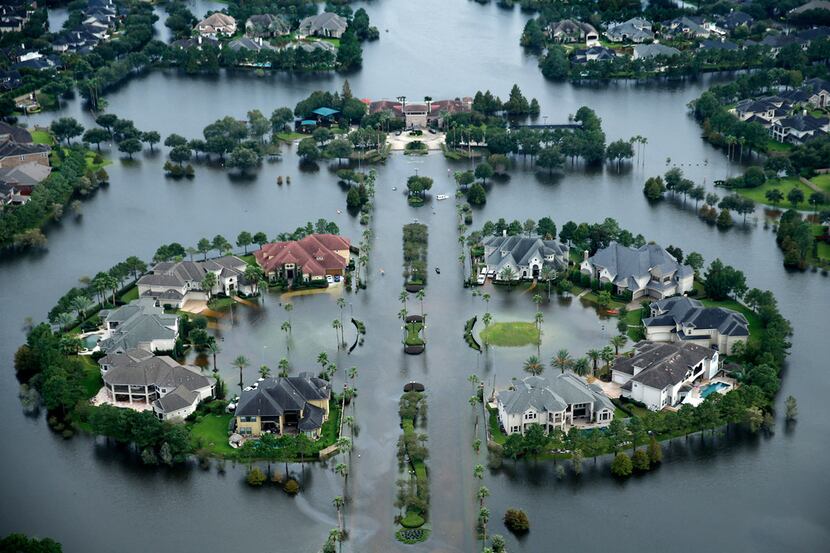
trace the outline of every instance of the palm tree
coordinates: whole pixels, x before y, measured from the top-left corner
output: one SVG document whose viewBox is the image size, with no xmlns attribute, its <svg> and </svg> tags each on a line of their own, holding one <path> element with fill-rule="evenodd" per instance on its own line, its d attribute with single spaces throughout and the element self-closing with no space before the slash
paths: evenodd
<svg viewBox="0 0 830 553">
<path fill-rule="evenodd" d="M 294 304 L 290 303 L 285 303 L 283 307 L 286 312 L 287 313 L 289 318 L 289 322 L 292 322 L 291 313 L 292 313 L 294 308 Z"/>
<path fill-rule="evenodd" d="M 534 294 L 532 298 L 533 303 L 537 306 L 536 307 L 537 311 L 538 311 L 543 298 L 540 294 Z"/>
<path fill-rule="evenodd" d="M 587 357 L 580 357 L 574 361 L 573 365 L 573 369 L 576 374 L 580 376 L 586 376 L 590 371 L 590 365 Z"/>
<path fill-rule="evenodd" d="M 332 503 L 335 507 L 337 512 L 338 518 L 338 528 L 341 535 L 344 532 L 342 514 L 342 509 L 344 505 L 344 500 L 342 496 L 336 496 L 332 501 Z"/>
<path fill-rule="evenodd" d="M 243 369 L 247 367 L 249 363 L 248 359 L 244 355 L 240 355 L 233 360 L 232 365 L 239 369 L 239 383 L 241 389 L 243 385 Z"/>
<path fill-rule="evenodd" d="M 403 308 L 406 309 L 407 306 L 408 294 L 406 290 L 402 290 L 399 295 L 399 301 L 403 304 Z"/>
<path fill-rule="evenodd" d="M 332 325 L 331 326 L 335 329 L 337 344 L 337 349 L 339 350 L 341 346 L 341 341 L 339 333 L 339 330 L 342 326 L 339 320 L 337 319 L 336 319 L 332 321 Z"/>
<path fill-rule="evenodd" d="M 343 310 L 346 305 L 346 300 L 341 297 L 336 300 L 336 303 L 340 310 L 340 318 L 341 332 L 342 334 L 343 322 Z"/>
<path fill-rule="evenodd" d="M 478 497 L 480 503 L 480 507 L 484 507 L 484 500 L 491 495 L 488 488 L 482 485 L 479 489 L 477 493 L 477 499 Z"/>
<path fill-rule="evenodd" d="M 353 447 L 351 439 L 347 437 L 341 437 L 336 440 L 335 444 L 338 450 L 343 453 L 347 453 L 350 455 Z"/>
<path fill-rule="evenodd" d="M 349 473 L 349 470 L 347 465 L 343 463 L 340 463 L 335 466 L 335 473 L 344 477 L 344 488 L 346 485 Z"/>
<path fill-rule="evenodd" d="M 490 516 L 490 511 L 485 507 L 481 507 L 480 509 L 478 518 L 482 528 L 482 536 L 485 543 L 487 539 L 487 524 L 489 520 Z"/>
<path fill-rule="evenodd" d="M 516 271 L 511 267 L 508 266 L 503 268 L 499 275 L 501 280 L 509 282 L 508 283 L 511 290 L 517 276 Z"/>
<path fill-rule="evenodd" d="M 601 351 L 601 357 L 605 364 L 605 368 L 608 369 L 615 356 L 614 352 L 610 346 L 605 346 Z"/>
<path fill-rule="evenodd" d="M 422 287 L 416 294 L 416 298 L 419 300 L 420 304 L 420 312 L 422 318 L 423 316 L 423 302 L 425 298 L 425 291 Z"/>
<path fill-rule="evenodd" d="M 476 464 L 474 467 L 473 472 L 473 476 L 479 480 L 483 480 L 484 474 L 484 466 L 480 464 Z"/>
<path fill-rule="evenodd" d="M 542 312 L 540 311 L 536 311 L 534 321 L 537 327 L 537 329 L 540 329 L 542 324 L 544 320 L 544 316 Z"/>
<path fill-rule="evenodd" d="M 78 295 L 72 299 L 70 304 L 72 309 L 76 311 L 78 318 L 79 322 L 85 319 L 86 312 L 93 307 L 94 303 L 89 297 L 82 295 Z"/>
<path fill-rule="evenodd" d="M 525 371 L 534 376 L 541 375 L 545 367 L 537 355 L 532 355 L 525 360 L 523 367 Z"/>
<path fill-rule="evenodd" d="M 611 340 L 611 345 L 613 345 L 615 349 L 615 355 L 619 356 L 619 348 L 624 347 L 628 340 L 627 336 L 620 334 L 621 335 L 614 336 Z"/>
<path fill-rule="evenodd" d="M 480 378 L 475 374 L 471 374 L 467 377 L 467 381 L 470 382 L 474 390 L 480 382 Z"/>
<path fill-rule="evenodd" d="M 325 371 L 329 361 L 327 354 L 325 352 L 321 352 L 318 356 L 317 359 L 317 363 L 321 365 L 321 370 Z"/>
<path fill-rule="evenodd" d="M 284 321 L 281 325 L 281 329 L 286 335 L 286 349 L 290 354 L 290 343 L 291 323 L 288 321 Z"/>
<path fill-rule="evenodd" d="M 555 270 L 547 265 L 542 267 L 539 278 L 546 282 L 547 289 L 547 293 L 548 301 L 550 298 L 550 287 L 551 282 L 555 277 Z"/>
<path fill-rule="evenodd" d="M 289 373 L 289 362 L 287 358 L 281 358 L 278 364 L 279 371 L 278 376 L 284 378 L 288 377 Z"/>
<path fill-rule="evenodd" d="M 593 374 L 596 374 L 598 360 L 601 358 L 601 351 L 597 349 L 590 349 L 585 355 L 592 361 L 593 365 Z"/>
<path fill-rule="evenodd" d="M 560 349 L 552 359 L 551 364 L 552 368 L 558 368 L 562 373 L 572 365 L 573 361 L 571 357 L 569 352 L 565 349 Z"/>
</svg>

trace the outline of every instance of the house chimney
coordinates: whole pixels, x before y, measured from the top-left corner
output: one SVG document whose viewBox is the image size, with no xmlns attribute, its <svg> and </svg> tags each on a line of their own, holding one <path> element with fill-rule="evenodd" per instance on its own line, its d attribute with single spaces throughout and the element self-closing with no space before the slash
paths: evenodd
<svg viewBox="0 0 830 553">
<path fill-rule="evenodd" d="M 200 33 L 197 38 L 197 44 L 200 45 L 202 44 L 202 36 Z"/>
<path fill-rule="evenodd" d="M 583 253 L 583 260 L 586 261 L 588 260 L 589 256 L 589 252 L 588 250 L 584 250 Z"/>
<path fill-rule="evenodd" d="M 505 237 L 507 236 L 507 231 L 506 229 L 503 229 L 502 233 L 503 232 L 502 236 Z"/>
</svg>

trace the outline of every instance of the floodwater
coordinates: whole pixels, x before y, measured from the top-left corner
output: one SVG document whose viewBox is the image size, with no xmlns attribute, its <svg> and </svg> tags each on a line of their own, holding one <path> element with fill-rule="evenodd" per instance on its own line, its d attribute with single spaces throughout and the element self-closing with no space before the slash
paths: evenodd
<svg viewBox="0 0 830 553">
<path fill-rule="evenodd" d="M 670 201 L 651 207 L 641 193 L 644 178 L 666 171 L 668 157 L 697 182 L 708 183 L 741 170 L 700 139 L 700 129 L 687 114 L 686 104 L 701 93 L 715 77 L 684 83 L 575 85 L 547 83 L 517 45 L 527 14 L 461 1 L 375 2 L 365 5 L 382 38 L 364 48 L 364 69 L 347 77 L 358 97 L 457 97 L 488 88 L 505 98 L 513 82 L 539 101 L 549 122 L 564 121 L 583 104 L 600 115 L 609 141 L 641 134 L 649 139 L 643 157 L 624 171 L 569 168 L 553 179 L 536 173 L 520 160 L 508 181 L 491 184 L 485 207 L 475 210 L 475 228 L 487 220 L 552 217 L 560 228 L 567 220 L 595 222 L 611 216 L 633 232 L 713 259 L 719 257 L 747 273 L 749 285 L 773 290 L 796 332 L 779 402 L 792 393 L 799 401 L 799 423 L 786 432 L 780 416 L 776 435 L 766 438 L 677 440 L 666 448 L 666 462 L 655 472 L 620 484 L 608 477 L 608 458 L 587 464 L 583 478 L 557 481 L 552 463 L 505 464 L 503 470 L 486 473 L 492 533 L 506 534 L 510 552 L 551 550 L 690 551 L 814 552 L 825 548 L 830 535 L 826 498 L 830 487 L 819 463 L 828 455 L 825 397 L 830 381 L 826 369 L 827 279 L 818 274 L 785 272 L 772 233 L 754 220 L 725 233 L 701 223 L 691 210 Z M 160 244 L 177 241 L 187 245 L 219 233 L 233 240 L 240 230 L 265 231 L 269 237 L 323 217 L 334 221 L 357 243 L 363 228 L 345 211 L 345 193 L 335 182 L 336 163 L 321 163 L 317 170 L 301 169 L 292 147 L 285 147 L 282 162 L 266 163 L 253 179 L 230 178 L 224 171 L 198 164 L 193 181 L 164 179 L 164 154 L 147 152 L 128 163 L 112 151 L 111 184 L 83 203 L 83 217 L 48 228 L 48 252 L 0 260 L 0 359 L 5 367 L 0 392 L 4 450 L 0 465 L 5 500 L 0 515 L 0 534 L 16 531 L 58 539 L 67 551 L 232 550 L 315 553 L 337 520 L 330 500 L 344 491 L 331 463 L 305 468 L 303 493 L 293 499 L 274 489 L 251 490 L 243 482 L 245 467 L 149 469 L 101 439 L 82 437 L 67 441 L 49 431 L 43 418 L 23 414 L 11 365 L 26 317 L 41 320 L 65 289 L 132 254 L 148 260 Z M 262 307 L 238 306 L 219 321 L 220 371 L 231 385 L 239 378 L 229 361 L 242 353 L 252 361 L 243 378 L 251 382 L 261 361 L 273 367 L 287 354 L 295 371 L 315 368 L 317 354 L 324 350 L 341 368 L 358 367 L 355 415 L 359 430 L 351 460 L 346 518 L 350 536 L 343 549 L 355 551 L 475 551 L 475 464 L 487 461 L 472 450 L 476 412 L 468 405 L 470 373 L 502 385 L 521 375 L 521 363 L 536 348 L 494 349 L 482 356 L 467 347 L 462 338 L 464 321 L 489 309 L 497 320 L 531 320 L 535 310 L 528 292 L 493 290 L 489 307 L 463 288 L 453 201 L 433 202 L 422 208 L 409 207 L 402 192 L 405 179 L 415 172 L 435 178 L 433 194 L 453 191 L 448 172 L 465 166 L 434 154 L 417 159 L 394 154 L 379 171 L 369 289 L 346 296 L 348 312 L 368 326 L 365 343 L 350 355 L 336 351 L 332 322 L 340 313 L 330 293 L 293 298 L 291 353 L 279 324 L 288 318 L 278 295 L 269 296 Z M 108 95 L 108 111 L 133 120 L 140 129 L 196 136 L 217 117 L 292 105 L 313 90 L 340 88 L 343 75 L 264 76 L 232 71 L 209 79 L 158 70 Z M 421 546 L 398 545 L 393 537 L 398 397 L 409 380 L 423 381 L 428 391 L 432 538 Z M 425 303 L 427 351 L 419 357 L 404 356 L 400 343 L 401 226 L 415 217 L 429 225 L 429 267 L 441 267 L 440 276 L 431 271 Z M 554 300 L 541 306 L 545 316 L 541 354 L 547 360 L 563 346 L 576 355 L 606 343 L 615 330 L 577 300 Z M 500 518 L 507 507 L 525 508 L 531 519 L 531 533 L 517 541 L 504 529 Z M 76 100 L 62 110 L 90 125 L 91 119 Z M 57 114 L 41 114 L 28 122 L 45 124 Z M 291 185 L 275 185 L 278 175 L 291 176 Z M 411 314 L 421 310 L 414 298 L 407 306 Z"/>
</svg>

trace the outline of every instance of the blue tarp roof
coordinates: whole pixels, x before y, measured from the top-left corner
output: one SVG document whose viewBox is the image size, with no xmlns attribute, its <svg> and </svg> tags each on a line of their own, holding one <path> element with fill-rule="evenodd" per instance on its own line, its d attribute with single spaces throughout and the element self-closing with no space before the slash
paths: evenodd
<svg viewBox="0 0 830 553">
<path fill-rule="evenodd" d="M 316 126 L 317 122 L 314 120 L 302 120 L 301 125 L 306 126 Z"/>
<path fill-rule="evenodd" d="M 339 110 L 334 109 L 326 107 L 322 107 L 316 109 L 311 112 L 324 117 L 329 117 L 339 112 Z"/>
</svg>

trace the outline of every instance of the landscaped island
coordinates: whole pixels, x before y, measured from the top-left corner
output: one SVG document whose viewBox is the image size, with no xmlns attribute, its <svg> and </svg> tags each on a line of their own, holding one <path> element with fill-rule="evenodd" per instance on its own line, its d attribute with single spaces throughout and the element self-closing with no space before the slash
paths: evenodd
<svg viewBox="0 0 830 553">
<path fill-rule="evenodd" d="M 426 444 L 427 435 L 416 431 L 425 424 L 427 404 L 424 392 L 412 390 L 404 393 L 399 400 L 399 412 L 403 433 L 398 442 L 398 459 L 400 471 L 403 477 L 399 479 L 396 500 L 396 507 L 402 510 L 403 514 L 396 515 L 394 522 L 402 527 L 396 531 L 396 536 L 399 541 L 410 544 L 424 541 L 429 537 L 430 529 L 427 523 L 429 508 L 429 478 L 425 461 L 428 455 Z"/>
</svg>

